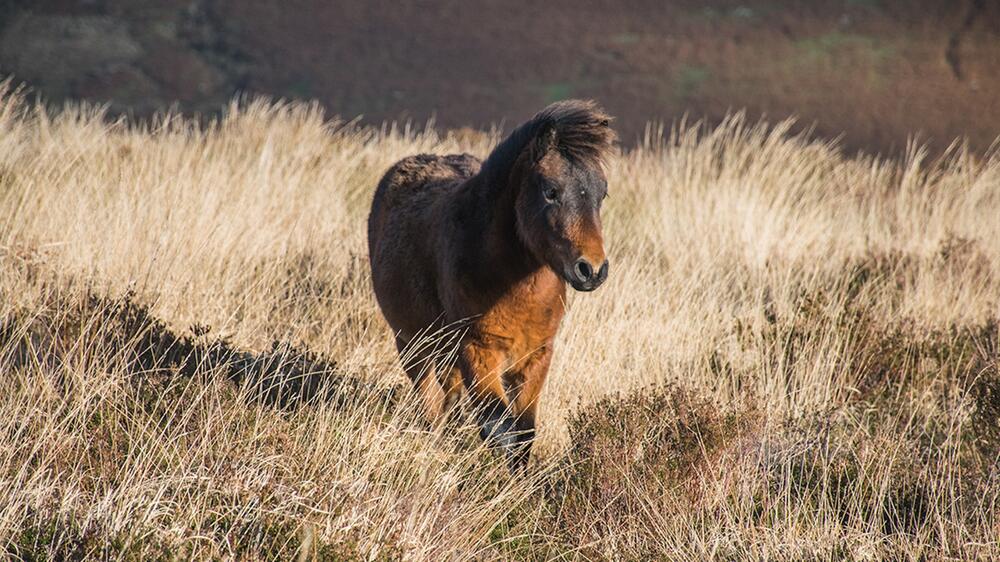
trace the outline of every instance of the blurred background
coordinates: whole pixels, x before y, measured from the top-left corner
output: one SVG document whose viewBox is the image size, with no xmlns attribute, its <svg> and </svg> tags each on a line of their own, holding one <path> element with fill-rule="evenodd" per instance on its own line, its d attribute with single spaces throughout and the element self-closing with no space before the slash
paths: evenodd
<svg viewBox="0 0 1000 562">
<path fill-rule="evenodd" d="M 551 101 L 571 97 L 595 97 L 615 115 L 625 144 L 635 143 L 650 120 L 669 123 L 685 116 L 716 121 L 735 108 L 772 121 L 793 115 L 820 136 L 839 139 L 846 149 L 898 153 L 914 135 L 939 150 L 961 135 L 977 150 L 985 150 L 1000 133 L 1000 2 L 991 0 L 775 0 L 755 2 L 672 0 L 551 0 L 540 2 L 425 0 L 0 0 L 0 74 L 28 84 L 30 93 L 55 106 L 71 99 L 108 103 L 111 114 L 143 118 L 170 106 L 186 113 L 216 114 L 238 92 L 292 99 L 317 99 L 332 113 L 370 123 L 408 119 L 421 126 L 431 118 L 438 127 L 479 127 L 520 121 Z"/>
</svg>

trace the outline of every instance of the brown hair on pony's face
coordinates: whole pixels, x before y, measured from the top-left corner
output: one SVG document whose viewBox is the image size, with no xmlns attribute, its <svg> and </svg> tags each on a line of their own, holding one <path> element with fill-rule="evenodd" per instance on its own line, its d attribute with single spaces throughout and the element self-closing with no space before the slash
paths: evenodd
<svg viewBox="0 0 1000 562">
<path fill-rule="evenodd" d="M 578 291 L 593 291 L 606 280 L 609 268 L 604 249 L 600 213 L 603 200 L 607 194 L 607 181 L 600 162 L 585 162 L 569 158 L 559 150 L 555 129 L 549 129 L 541 134 L 526 154 L 516 204 L 517 225 L 519 236 L 536 258 L 547 265 Z"/>
</svg>

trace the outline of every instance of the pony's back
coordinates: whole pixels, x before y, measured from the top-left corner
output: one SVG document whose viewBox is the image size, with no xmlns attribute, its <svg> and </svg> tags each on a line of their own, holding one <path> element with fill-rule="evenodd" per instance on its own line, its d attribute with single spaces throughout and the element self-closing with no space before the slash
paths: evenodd
<svg viewBox="0 0 1000 562">
<path fill-rule="evenodd" d="M 439 230 L 445 227 L 444 210 L 448 208 L 448 196 L 461 184 L 480 170 L 480 160 L 468 154 L 443 156 L 423 154 L 402 159 L 390 168 L 376 188 L 368 221 L 369 258 L 372 270 L 372 280 L 379 304 L 394 331 L 407 335 L 424 328 L 441 316 L 442 310 L 436 290 L 435 252 L 441 249 Z"/>
</svg>

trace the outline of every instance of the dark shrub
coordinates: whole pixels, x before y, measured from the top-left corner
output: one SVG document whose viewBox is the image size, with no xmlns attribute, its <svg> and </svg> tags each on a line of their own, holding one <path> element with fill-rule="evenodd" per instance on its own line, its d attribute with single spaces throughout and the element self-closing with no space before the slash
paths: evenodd
<svg viewBox="0 0 1000 562">
<path fill-rule="evenodd" d="M 553 533 L 575 545 L 599 544 L 610 535 L 630 537 L 636 556 L 652 555 L 658 518 L 668 517 L 677 507 L 695 501 L 699 493 L 697 473 L 707 470 L 725 447 L 755 424 L 757 416 L 728 411 L 687 391 L 672 387 L 639 390 L 623 398 L 606 398 L 579 412 L 570 421 L 571 448 L 549 493 L 555 508 Z"/>
</svg>

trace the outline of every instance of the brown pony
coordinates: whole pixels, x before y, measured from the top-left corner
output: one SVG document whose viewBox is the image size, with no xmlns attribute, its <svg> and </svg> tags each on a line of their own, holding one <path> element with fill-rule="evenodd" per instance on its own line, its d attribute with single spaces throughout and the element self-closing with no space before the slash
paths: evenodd
<svg viewBox="0 0 1000 562">
<path fill-rule="evenodd" d="M 604 282 L 609 272 L 601 234 L 600 207 L 608 189 L 603 164 L 615 137 L 608 116 L 591 101 L 564 101 L 550 105 L 503 140 L 483 162 L 470 155 L 418 155 L 405 158 L 390 168 L 377 186 L 368 223 L 369 255 L 375 293 L 381 310 L 395 333 L 398 352 L 415 356 L 404 367 L 424 401 L 427 417 L 435 424 L 461 395 L 463 382 L 474 404 L 483 440 L 502 447 L 513 470 L 525 467 L 534 435 L 536 405 L 552 358 L 554 338 L 564 313 L 565 281 L 579 291 L 592 291 Z M 421 333 L 458 324 L 463 327 L 455 363 L 448 363 L 432 352 L 412 350 Z"/>
</svg>

